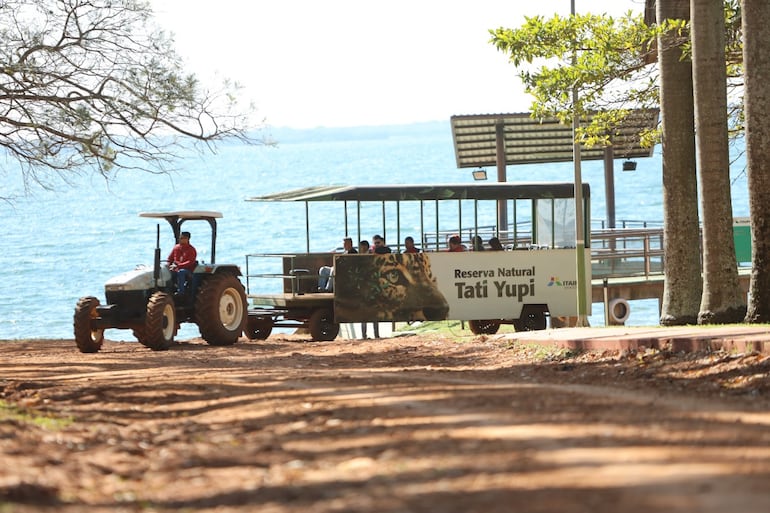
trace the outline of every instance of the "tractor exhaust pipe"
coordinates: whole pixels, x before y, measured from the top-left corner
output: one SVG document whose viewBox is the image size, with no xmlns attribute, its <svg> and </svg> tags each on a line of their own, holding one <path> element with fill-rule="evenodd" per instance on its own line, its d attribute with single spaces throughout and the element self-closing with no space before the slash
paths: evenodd
<svg viewBox="0 0 770 513">
<path fill-rule="evenodd" d="M 160 246 L 160 225 L 156 225 L 156 246 L 154 254 L 154 262 L 153 275 L 155 286 L 159 286 L 160 274 L 160 263 L 161 259 Z"/>
</svg>

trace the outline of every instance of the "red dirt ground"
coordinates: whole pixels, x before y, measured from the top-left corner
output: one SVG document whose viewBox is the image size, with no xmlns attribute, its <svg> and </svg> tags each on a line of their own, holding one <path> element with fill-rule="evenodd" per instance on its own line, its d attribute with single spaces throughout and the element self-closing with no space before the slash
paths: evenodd
<svg viewBox="0 0 770 513">
<path fill-rule="evenodd" d="M 108 342 L 98 355 L 80 354 L 71 340 L 0 341 L 0 513 L 52 511 L 69 513 L 202 511 L 221 512 L 567 512 L 718 512 L 765 513 L 770 510 L 770 356 L 756 353 L 675 353 L 653 350 L 572 353 L 514 342 L 504 337 L 452 337 L 425 335 L 363 341 L 311 342 L 299 335 L 273 336 L 263 342 L 242 341 L 231 347 L 212 347 L 199 340 L 183 341 L 165 352 L 152 352 L 137 343 Z"/>
</svg>

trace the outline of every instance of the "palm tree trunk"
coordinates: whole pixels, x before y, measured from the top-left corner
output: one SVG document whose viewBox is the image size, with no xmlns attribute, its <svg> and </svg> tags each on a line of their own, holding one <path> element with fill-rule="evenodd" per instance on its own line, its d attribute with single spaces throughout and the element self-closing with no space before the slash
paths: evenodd
<svg viewBox="0 0 770 513">
<path fill-rule="evenodd" d="M 665 277 L 660 320 L 661 325 L 696 324 L 702 292 L 702 283 L 699 251 L 693 251 L 700 243 L 695 146 L 692 68 L 691 61 L 682 59 L 681 43 L 675 34 L 664 34 L 658 38 L 658 51 L 660 71 L 660 94 L 662 125 L 662 141 Z M 668 19 L 689 20 L 689 0 L 657 0 L 656 17 L 659 25 Z"/>
<path fill-rule="evenodd" d="M 766 0 L 742 0 L 742 23 L 744 42 L 743 48 L 745 89 L 744 100 L 746 149 L 752 241 L 752 269 L 746 322 L 770 322 L 770 226 L 770 119 L 768 115 L 770 107 L 770 18 L 770 3 Z"/>
<path fill-rule="evenodd" d="M 701 210 L 703 218 L 703 288 L 698 322 L 704 324 L 742 322 L 746 312 L 746 301 L 739 284 L 733 234 L 732 210 L 730 191 L 727 115 L 726 72 L 723 0 L 691 0 L 690 6 L 691 18 L 696 138 L 700 185 Z"/>
</svg>

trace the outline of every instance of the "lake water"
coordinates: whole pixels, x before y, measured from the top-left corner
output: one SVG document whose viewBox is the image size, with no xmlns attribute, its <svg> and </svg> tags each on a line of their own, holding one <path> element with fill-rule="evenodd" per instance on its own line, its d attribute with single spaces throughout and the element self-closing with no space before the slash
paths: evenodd
<svg viewBox="0 0 770 513">
<path fill-rule="evenodd" d="M 31 193 L 10 203 L 0 201 L 0 245 L 5 263 L 0 298 L 0 339 L 47 338 L 72 338 L 72 312 L 79 297 L 92 294 L 103 300 L 103 283 L 111 276 L 152 261 L 156 235 L 155 221 L 138 217 L 138 212 L 169 210 L 215 210 L 223 213 L 218 232 L 217 262 L 244 265 L 246 253 L 261 252 L 301 251 L 305 249 L 304 210 L 301 204 L 284 205 L 246 202 L 247 197 L 312 185 L 436 183 L 472 182 L 471 170 L 456 168 L 449 121 L 404 126 L 300 131 L 273 131 L 279 147 L 245 146 L 241 144 L 221 144 L 216 154 L 199 155 L 193 151 L 180 160 L 173 175 L 122 172 L 108 184 L 99 175 L 71 176 L 69 184 L 58 182 L 52 191 L 33 186 Z M 616 219 L 662 221 L 661 163 L 658 149 L 652 158 L 639 159 L 636 172 L 622 172 L 620 160 L 615 164 Z M 508 181 L 573 181 L 573 163 L 540 165 L 508 166 Z M 592 219 L 606 218 L 602 161 L 583 162 L 583 180 L 591 185 Z M 655 325 L 658 319 L 657 300 L 634 301 L 627 325 Z M 311 251 L 326 251 L 339 245 L 344 233 L 341 223 L 330 222 L 326 229 L 316 230 Z M 735 167 L 733 185 L 734 216 L 748 216 L 746 180 L 741 167 Z M 7 197 L 24 192 L 23 183 L 13 162 L 6 160 L 1 173 L 4 187 L 0 196 Z M 130 331 L 108 330 L 106 337 L 116 340 L 133 340 Z M 591 325 L 603 325 L 602 307 L 594 304 Z M 179 339 L 197 336 L 197 327 L 183 324 Z M 202 259 L 207 260 L 207 245 L 192 236 Z M 314 210 L 314 220 L 323 228 L 329 216 Z M 370 238 L 378 229 L 373 225 L 362 230 Z M 494 169 L 487 170 L 491 178 L 497 175 Z M 165 222 L 160 231 L 170 233 Z M 170 248 L 162 245 L 164 258 Z"/>
</svg>

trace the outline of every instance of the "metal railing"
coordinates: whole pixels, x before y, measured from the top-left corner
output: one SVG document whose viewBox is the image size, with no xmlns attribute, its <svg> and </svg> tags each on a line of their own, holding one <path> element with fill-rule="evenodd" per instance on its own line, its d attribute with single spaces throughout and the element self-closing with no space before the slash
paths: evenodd
<svg viewBox="0 0 770 513">
<path fill-rule="evenodd" d="M 610 229 L 591 230 L 591 250 L 592 278 L 598 278 L 661 275 L 664 271 L 664 259 L 663 228 L 620 228 Z"/>
<path fill-rule="evenodd" d="M 307 280 L 312 280 L 317 284 L 318 274 L 312 275 L 306 270 L 296 268 L 295 261 L 298 255 L 292 254 L 247 254 L 245 270 L 246 287 L 247 295 L 258 291 L 265 293 L 269 292 L 276 293 L 287 290 L 285 283 L 289 283 L 288 290 L 292 295 L 302 294 L 302 283 Z M 286 268 L 290 270 L 282 272 L 274 272 L 275 269 L 281 270 Z M 286 260 L 290 261 L 288 265 L 283 264 Z"/>
<path fill-rule="evenodd" d="M 663 273 L 664 257 L 663 232 L 662 223 L 637 220 L 620 220 L 617 224 L 622 227 L 613 229 L 604 228 L 604 221 L 592 223 L 590 247 L 591 251 L 592 274 L 593 278 L 659 275 Z M 541 245 L 535 248 L 531 244 L 531 224 L 523 223 L 513 232 L 497 232 L 494 226 L 485 226 L 474 229 L 464 229 L 460 231 L 442 231 L 439 235 L 439 247 L 444 249 L 445 244 L 442 239 L 452 234 L 460 233 L 464 243 L 470 247 L 469 240 L 477 233 L 486 242 L 491 236 L 498 236 L 506 249 L 541 249 Z M 427 235 L 423 246 L 431 249 L 436 247 L 436 235 Z"/>
<path fill-rule="evenodd" d="M 593 278 L 643 276 L 659 275 L 663 273 L 664 255 L 662 228 L 619 228 L 614 230 L 606 229 L 594 229 L 591 233 L 591 265 Z M 318 283 L 318 273 L 310 270 L 304 271 L 305 263 L 294 262 L 300 257 L 296 254 L 248 254 L 246 258 L 245 278 L 247 291 L 251 293 L 276 293 L 280 291 L 301 294 L 307 291 L 306 283 L 314 284 Z M 532 246 L 529 232 L 523 229 L 517 232 L 518 238 L 506 237 L 503 233 L 500 238 L 506 249 L 544 249 Z M 426 244 L 426 247 L 435 247 L 436 241 L 435 237 Z M 489 236 L 493 236 L 493 232 L 489 231 Z"/>
</svg>

